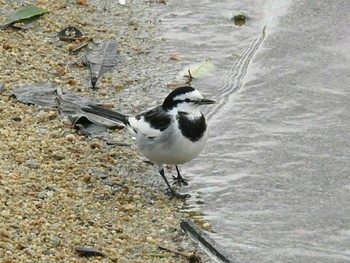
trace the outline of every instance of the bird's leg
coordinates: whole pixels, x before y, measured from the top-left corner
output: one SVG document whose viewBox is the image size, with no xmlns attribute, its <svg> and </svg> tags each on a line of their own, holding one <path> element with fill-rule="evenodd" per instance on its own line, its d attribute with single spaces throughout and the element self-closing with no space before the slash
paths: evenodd
<svg viewBox="0 0 350 263">
<path fill-rule="evenodd" d="M 189 185 L 188 181 L 184 179 L 181 175 L 177 165 L 175 165 L 177 172 L 177 177 L 173 176 L 174 182 L 174 184 L 179 184 L 180 186 L 183 185 L 187 186 Z"/>
<path fill-rule="evenodd" d="M 168 181 L 165 176 L 164 170 L 163 166 L 160 170 L 159 168 L 159 172 L 162 177 L 167 185 L 169 190 L 172 195 L 178 198 L 180 198 L 185 199 L 190 197 L 190 195 L 188 194 L 180 194 L 173 189 L 171 187 Z"/>
</svg>

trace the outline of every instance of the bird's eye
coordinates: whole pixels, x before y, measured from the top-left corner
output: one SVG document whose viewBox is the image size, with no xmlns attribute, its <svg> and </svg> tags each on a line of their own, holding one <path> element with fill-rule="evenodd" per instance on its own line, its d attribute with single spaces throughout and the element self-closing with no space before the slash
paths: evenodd
<svg viewBox="0 0 350 263">
<path fill-rule="evenodd" d="M 191 101 L 188 97 L 187 99 L 186 97 L 185 102 L 191 102 Z"/>
</svg>

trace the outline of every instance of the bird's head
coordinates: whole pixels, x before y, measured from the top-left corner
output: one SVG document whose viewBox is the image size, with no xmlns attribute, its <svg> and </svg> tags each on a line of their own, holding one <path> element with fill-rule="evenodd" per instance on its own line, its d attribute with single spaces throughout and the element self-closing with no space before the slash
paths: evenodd
<svg viewBox="0 0 350 263">
<path fill-rule="evenodd" d="M 204 99 L 200 92 L 192 87 L 188 86 L 184 86 L 178 88 L 174 90 L 167 96 L 162 105 L 165 110 L 170 111 L 174 110 L 176 107 L 177 111 L 185 112 L 189 112 L 198 111 L 198 107 L 201 105 L 211 104 L 215 103 L 215 101 Z"/>
</svg>

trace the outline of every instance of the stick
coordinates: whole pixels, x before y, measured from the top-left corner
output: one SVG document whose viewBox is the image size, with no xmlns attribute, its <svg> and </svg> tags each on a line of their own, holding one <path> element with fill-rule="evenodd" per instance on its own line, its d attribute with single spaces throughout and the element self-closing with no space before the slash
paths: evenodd
<svg viewBox="0 0 350 263">
<path fill-rule="evenodd" d="M 194 252 L 184 252 L 164 247 L 160 245 L 158 245 L 158 247 L 159 249 L 167 251 L 175 254 L 178 255 L 185 257 L 187 259 L 192 263 L 200 263 L 202 262 L 200 257 L 196 251 Z"/>
<path fill-rule="evenodd" d="M 188 219 L 184 219 L 180 224 L 181 228 L 186 232 L 195 240 L 201 244 L 211 255 L 213 255 L 218 258 L 221 262 L 228 263 L 238 263 L 238 261 L 229 254 L 206 233 L 197 226 L 192 220 Z"/>
</svg>

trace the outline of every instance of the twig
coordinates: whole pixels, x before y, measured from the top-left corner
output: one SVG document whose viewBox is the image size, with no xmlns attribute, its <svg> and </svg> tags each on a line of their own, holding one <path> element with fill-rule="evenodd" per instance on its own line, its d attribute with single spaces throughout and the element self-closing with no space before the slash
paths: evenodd
<svg viewBox="0 0 350 263">
<path fill-rule="evenodd" d="M 190 85 L 193 79 L 193 77 L 191 73 L 191 71 L 192 70 L 188 69 L 188 77 L 189 75 L 187 82 L 186 80 L 186 85 Z"/>
<path fill-rule="evenodd" d="M 197 252 L 198 251 L 190 252 L 184 252 L 164 247 L 160 245 L 158 245 L 158 247 L 159 249 L 167 251 L 180 256 L 184 257 L 190 261 L 188 262 L 195 263 L 200 263 L 202 262 L 200 257 Z"/>
</svg>

